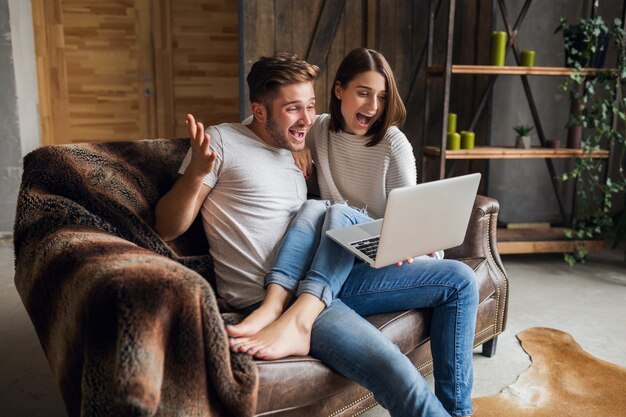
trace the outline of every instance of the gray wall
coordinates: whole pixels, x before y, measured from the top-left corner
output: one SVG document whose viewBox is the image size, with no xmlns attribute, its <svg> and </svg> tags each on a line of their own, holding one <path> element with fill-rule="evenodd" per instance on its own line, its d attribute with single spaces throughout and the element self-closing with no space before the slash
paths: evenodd
<svg viewBox="0 0 626 417">
<path fill-rule="evenodd" d="M 21 178 L 22 156 L 40 145 L 40 127 L 37 106 L 37 84 L 31 9 L 30 1 L 16 0 L 0 0 L 0 92 L 0 164 L 0 236 L 10 234 L 13 228 L 16 200 Z"/>
<path fill-rule="evenodd" d="M 545 160 L 490 160 L 488 193 L 501 203 L 500 221 L 505 222 L 560 222 L 561 218 Z M 564 59 L 562 35 L 553 33 L 559 22 L 560 16 L 564 16 L 571 22 L 588 13 L 582 10 L 587 6 L 583 0 L 554 0 L 546 2 L 538 1 L 533 2 L 520 29 L 517 45 L 522 49 L 536 50 L 536 66 L 564 67 Z M 521 124 L 534 125 L 520 76 L 501 77 L 497 81 L 493 93 L 491 129 L 492 133 L 492 145 L 514 145 L 515 134 L 511 127 Z M 560 139 L 563 147 L 567 136 L 565 127 L 569 110 L 568 96 L 558 88 L 564 77 L 528 77 L 545 134 L 547 139 Z M 600 12 L 606 22 L 611 22 L 621 14 L 622 0 L 602 1 Z M 568 215 L 571 211 L 572 190 L 570 185 L 561 183 L 560 188 Z M 572 161 L 553 159 L 557 175 L 572 165 Z M 524 0 L 506 0 L 510 14 L 517 14 Z M 504 31 L 504 24 L 497 8 L 496 28 Z M 506 65 L 515 65 L 514 57 L 508 53 Z M 533 130 L 533 145 L 539 145 L 539 139 Z M 611 65 L 609 56 L 605 65 Z M 514 15 L 508 18 L 514 21 Z"/>
</svg>

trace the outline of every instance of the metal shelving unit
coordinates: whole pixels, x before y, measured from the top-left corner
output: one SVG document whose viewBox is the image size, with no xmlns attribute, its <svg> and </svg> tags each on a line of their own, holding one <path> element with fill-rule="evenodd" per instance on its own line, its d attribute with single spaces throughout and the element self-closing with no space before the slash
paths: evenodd
<svg viewBox="0 0 626 417">
<path fill-rule="evenodd" d="M 480 159 L 545 159 L 564 226 L 570 225 L 573 217 L 567 220 L 562 199 L 559 192 L 557 177 L 552 160 L 558 158 L 576 158 L 589 157 L 609 160 L 610 154 L 608 150 L 597 151 L 589 155 L 578 149 L 556 149 L 546 148 L 546 138 L 528 79 L 529 76 L 569 76 L 572 72 L 572 68 L 550 67 L 520 67 L 520 55 L 516 42 L 518 31 L 533 0 L 525 1 L 513 25 L 509 19 L 505 0 L 496 0 L 508 35 L 507 49 L 511 50 L 518 66 L 458 65 L 452 65 L 452 56 L 456 0 L 448 0 L 447 38 L 445 43 L 444 60 L 443 65 L 433 65 L 434 24 L 441 0 L 432 0 L 429 7 L 428 34 L 426 65 L 427 69 L 424 102 L 424 111 L 423 138 L 429 138 L 429 120 L 432 83 L 433 78 L 443 78 L 443 100 L 440 136 L 440 146 L 425 146 L 423 150 L 424 163 L 429 160 L 438 162 L 438 179 L 447 177 L 446 166 L 448 161 Z M 488 76 L 489 80 L 468 130 L 474 130 L 481 115 L 485 109 L 498 76 L 520 76 L 541 147 L 526 149 L 487 146 L 468 150 L 451 151 L 446 149 L 446 136 L 448 120 L 451 78 L 458 75 L 481 76 Z M 565 238 L 562 226 L 533 229 L 498 229 L 499 253 L 567 252 L 573 250 L 574 242 Z M 602 241 L 592 240 L 583 242 L 588 250 L 597 250 L 604 246 Z M 583 70 L 584 75 L 591 76 L 599 69 Z"/>
</svg>

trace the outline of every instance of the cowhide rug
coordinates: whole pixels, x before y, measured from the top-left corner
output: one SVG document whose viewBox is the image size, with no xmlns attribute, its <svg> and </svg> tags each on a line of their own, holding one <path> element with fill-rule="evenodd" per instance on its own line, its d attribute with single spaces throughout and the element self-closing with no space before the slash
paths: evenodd
<svg viewBox="0 0 626 417">
<path fill-rule="evenodd" d="M 528 370 L 521 374 L 517 381 L 496 395 L 473 399 L 474 417 L 579 417 L 626 417 L 626 368 L 598 359 L 584 351 L 569 334 L 553 329 L 536 327 L 522 331 L 517 336 L 523 348 L 531 357 L 532 363 Z"/>
</svg>

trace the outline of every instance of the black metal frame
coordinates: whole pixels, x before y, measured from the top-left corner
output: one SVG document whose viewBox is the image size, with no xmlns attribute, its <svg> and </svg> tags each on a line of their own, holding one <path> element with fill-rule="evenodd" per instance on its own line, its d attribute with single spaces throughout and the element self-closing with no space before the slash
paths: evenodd
<svg viewBox="0 0 626 417">
<path fill-rule="evenodd" d="M 449 105 L 452 59 L 452 50 L 456 4 L 455 0 L 449 0 L 449 13 L 447 25 L 448 38 L 445 47 L 445 60 L 442 75 L 444 84 L 443 93 L 443 113 L 441 131 L 439 162 L 439 179 L 446 178 L 446 137 L 448 121 L 446 116 L 449 111 Z M 428 14 L 428 32 L 425 86 L 424 97 L 424 116 L 423 135 L 424 141 L 428 136 L 428 129 L 430 116 L 431 80 L 429 69 L 432 68 L 432 57 L 434 37 L 434 24 L 436 16 L 440 9 L 442 0 L 430 0 Z M 517 65 L 520 66 L 520 56 L 516 42 L 517 35 L 520 27 L 533 0 L 525 1 L 513 25 L 511 25 L 505 0 L 497 0 L 499 9 L 508 35 L 507 49 L 511 49 Z M 521 78 L 524 90 L 541 146 L 546 146 L 546 138 L 534 98 L 528 80 L 528 76 L 521 74 Z M 567 219 L 562 199 L 559 190 L 559 183 L 552 159 L 545 159 L 563 223 L 571 225 L 575 217 L 575 212 L 572 208 L 571 218 Z M 479 119 L 488 103 L 498 75 L 494 74 L 489 76 L 489 80 L 470 125 L 469 130 L 474 130 Z M 609 159 L 606 165 L 606 179 L 610 171 L 613 148 L 609 149 Z M 622 23 L 626 29 L 626 0 L 624 0 L 622 11 Z M 590 14 L 593 19 L 595 13 L 595 6 L 592 1 Z M 575 189 L 572 205 L 575 206 Z M 614 118 L 614 125 L 619 121 Z"/>
</svg>

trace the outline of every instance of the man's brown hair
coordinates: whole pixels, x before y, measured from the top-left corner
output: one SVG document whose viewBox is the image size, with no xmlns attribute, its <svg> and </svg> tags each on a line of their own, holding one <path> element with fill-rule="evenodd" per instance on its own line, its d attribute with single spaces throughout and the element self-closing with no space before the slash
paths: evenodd
<svg viewBox="0 0 626 417">
<path fill-rule="evenodd" d="M 258 61 L 254 63 L 247 77 L 247 81 L 249 89 L 249 96 L 250 102 L 258 102 L 268 107 L 280 88 L 286 85 L 310 81 L 313 82 L 317 79 L 320 71 L 318 67 L 298 58 L 298 56 L 284 52 L 275 52 L 273 56 L 269 57 L 261 57 Z"/>
<path fill-rule="evenodd" d="M 338 68 L 334 81 L 331 86 L 330 97 L 330 130 L 336 132 L 344 128 L 345 122 L 341 113 L 341 101 L 337 98 L 334 86 L 338 85 L 344 88 L 361 73 L 369 71 L 375 71 L 379 73 L 386 79 L 387 97 L 384 112 L 378 121 L 371 126 L 366 134 L 374 136 L 366 143 L 368 147 L 377 145 L 382 139 L 389 128 L 393 126 L 402 126 L 406 117 L 406 109 L 399 93 L 395 77 L 391 68 L 384 56 L 375 50 L 364 48 L 357 48 L 348 53 Z"/>
</svg>

